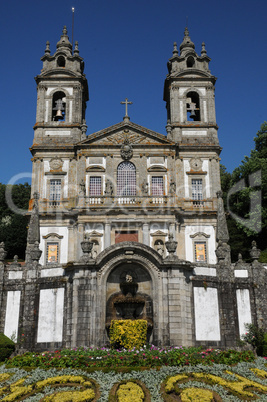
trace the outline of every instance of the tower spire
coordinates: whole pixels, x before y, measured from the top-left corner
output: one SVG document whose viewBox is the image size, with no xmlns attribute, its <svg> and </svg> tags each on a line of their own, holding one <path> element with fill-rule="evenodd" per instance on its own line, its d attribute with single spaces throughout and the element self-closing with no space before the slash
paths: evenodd
<svg viewBox="0 0 267 402">
<path fill-rule="evenodd" d="M 63 28 L 63 31 L 60 39 L 58 43 L 57 44 L 57 50 L 67 50 L 71 52 L 72 52 L 72 45 L 69 40 L 69 38 L 67 34 L 67 29 L 65 25 Z"/>
<path fill-rule="evenodd" d="M 187 50 L 195 49 L 195 45 L 194 44 L 191 40 L 189 35 L 189 31 L 187 27 L 186 27 L 184 32 L 184 36 L 183 41 L 180 46 L 181 56 Z"/>
</svg>

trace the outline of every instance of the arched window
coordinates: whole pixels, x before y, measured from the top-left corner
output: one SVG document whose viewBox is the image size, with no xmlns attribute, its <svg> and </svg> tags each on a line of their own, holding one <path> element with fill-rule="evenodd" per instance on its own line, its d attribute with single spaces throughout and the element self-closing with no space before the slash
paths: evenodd
<svg viewBox="0 0 267 402">
<path fill-rule="evenodd" d="M 187 107 L 187 121 L 199 121 L 201 120 L 200 113 L 200 102 L 198 93 L 194 92 L 189 92 L 187 95 L 186 103 Z"/>
<path fill-rule="evenodd" d="M 117 171 L 117 195 L 120 196 L 132 196 L 136 195 L 136 169 L 134 164 L 130 162 L 123 162 L 118 166 Z"/>
<path fill-rule="evenodd" d="M 59 56 L 57 60 L 57 66 L 60 67 L 65 67 L 65 58 L 63 56 Z"/>
<path fill-rule="evenodd" d="M 187 59 L 186 64 L 187 62 L 187 67 L 191 68 L 194 67 L 195 61 L 193 57 L 191 56 L 190 55 Z"/>
<path fill-rule="evenodd" d="M 66 100 L 66 96 L 64 92 L 60 91 L 54 93 L 53 97 L 52 110 L 52 120 L 55 121 L 64 121 L 65 119 Z"/>
</svg>

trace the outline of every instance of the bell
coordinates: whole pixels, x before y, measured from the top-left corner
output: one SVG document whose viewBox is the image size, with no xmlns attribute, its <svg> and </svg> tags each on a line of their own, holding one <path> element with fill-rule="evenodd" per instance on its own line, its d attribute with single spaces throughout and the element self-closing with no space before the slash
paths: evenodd
<svg viewBox="0 0 267 402">
<path fill-rule="evenodd" d="M 56 114 L 56 118 L 59 119 L 63 119 L 62 111 L 59 109 L 58 109 Z"/>
<path fill-rule="evenodd" d="M 194 110 L 191 110 L 190 118 L 194 119 L 194 118 L 196 115 Z"/>
</svg>

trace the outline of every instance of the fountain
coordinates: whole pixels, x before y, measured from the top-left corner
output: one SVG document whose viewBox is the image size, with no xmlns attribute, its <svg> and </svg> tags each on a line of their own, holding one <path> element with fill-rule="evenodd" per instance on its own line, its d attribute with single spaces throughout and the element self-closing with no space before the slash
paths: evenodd
<svg viewBox="0 0 267 402">
<path fill-rule="evenodd" d="M 109 334 L 109 329 L 111 320 L 129 320 L 142 319 L 147 321 L 148 325 L 148 340 L 151 334 L 153 326 L 152 316 L 152 301 L 150 297 L 146 294 L 138 292 L 138 283 L 134 280 L 133 276 L 127 273 L 124 277 L 120 283 L 120 291 L 112 295 L 109 299 L 107 303 L 107 318 L 106 327 Z"/>
</svg>

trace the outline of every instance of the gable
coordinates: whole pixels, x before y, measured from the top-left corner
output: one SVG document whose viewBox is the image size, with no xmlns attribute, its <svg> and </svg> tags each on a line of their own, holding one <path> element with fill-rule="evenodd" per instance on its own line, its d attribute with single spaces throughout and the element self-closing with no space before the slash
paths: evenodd
<svg viewBox="0 0 267 402">
<path fill-rule="evenodd" d="M 160 134 L 148 129 L 130 122 L 123 122 L 92 134 L 89 134 L 85 140 L 79 143 L 85 145 L 89 145 L 101 146 L 105 145 L 110 146 L 112 145 L 117 146 L 117 145 L 121 146 L 127 136 L 131 145 L 169 145 L 174 143 L 167 139 L 165 135 Z"/>
</svg>

